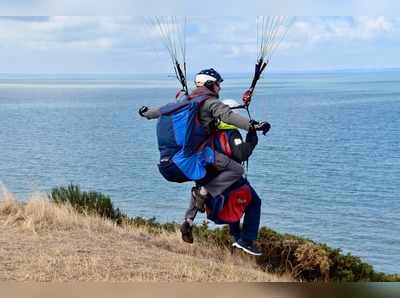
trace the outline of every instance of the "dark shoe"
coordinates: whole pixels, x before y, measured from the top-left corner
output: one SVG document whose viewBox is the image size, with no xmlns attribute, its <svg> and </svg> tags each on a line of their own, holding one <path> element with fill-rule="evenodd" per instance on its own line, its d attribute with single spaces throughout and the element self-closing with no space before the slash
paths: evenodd
<svg viewBox="0 0 400 298">
<path fill-rule="evenodd" d="M 198 211 L 202 213 L 206 212 L 205 211 L 205 202 L 208 196 L 200 194 L 200 188 L 194 187 L 192 189 L 192 193 L 194 201 L 194 204 Z"/>
<path fill-rule="evenodd" d="M 254 242 L 248 242 L 241 239 L 240 239 L 231 245 L 234 247 L 240 249 L 249 254 L 255 256 L 261 256 L 262 254 L 255 246 L 253 243 Z"/>
<path fill-rule="evenodd" d="M 192 231 L 192 226 L 185 220 L 181 225 L 180 227 L 181 235 L 183 241 L 192 244 L 194 241 Z"/>
</svg>

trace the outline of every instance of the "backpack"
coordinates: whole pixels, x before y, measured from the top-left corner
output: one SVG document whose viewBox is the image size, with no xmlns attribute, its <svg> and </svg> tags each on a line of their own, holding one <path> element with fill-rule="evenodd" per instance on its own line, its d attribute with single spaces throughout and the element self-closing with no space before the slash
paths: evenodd
<svg viewBox="0 0 400 298">
<path fill-rule="evenodd" d="M 157 138 L 160 155 L 160 163 L 158 166 L 160 172 L 165 179 L 172 182 L 182 183 L 183 182 L 200 180 L 206 176 L 206 166 L 214 163 L 215 158 L 213 149 L 208 141 L 209 137 L 198 118 L 198 113 L 201 106 L 209 97 L 208 95 L 202 95 L 193 98 L 185 97 L 177 102 L 168 104 L 160 108 L 161 115 L 157 124 Z"/>
</svg>

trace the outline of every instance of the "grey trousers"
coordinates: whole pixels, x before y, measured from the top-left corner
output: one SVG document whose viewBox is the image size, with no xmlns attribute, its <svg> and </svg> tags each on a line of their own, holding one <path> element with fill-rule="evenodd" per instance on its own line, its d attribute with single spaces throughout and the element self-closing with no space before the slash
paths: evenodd
<svg viewBox="0 0 400 298">
<path fill-rule="evenodd" d="M 185 213 L 185 219 L 189 219 L 193 221 L 195 218 L 197 214 L 198 210 L 195 206 L 194 199 L 194 198 L 191 191 L 191 194 L 189 206 Z"/>
<path fill-rule="evenodd" d="M 238 163 L 231 159 L 225 155 L 215 151 L 215 166 L 219 173 L 216 177 L 204 186 L 211 195 L 215 197 L 221 194 L 228 188 L 242 177 L 244 173 L 243 167 Z M 193 220 L 197 213 L 197 209 L 194 203 L 194 199 L 191 192 L 189 207 L 186 211 L 185 215 L 185 219 L 189 219 Z"/>
<path fill-rule="evenodd" d="M 225 155 L 215 151 L 215 161 L 214 165 L 219 173 L 218 175 L 204 186 L 211 195 L 215 197 L 221 194 L 228 188 L 242 177 L 244 173 L 244 168 L 237 162 L 231 159 Z"/>
</svg>

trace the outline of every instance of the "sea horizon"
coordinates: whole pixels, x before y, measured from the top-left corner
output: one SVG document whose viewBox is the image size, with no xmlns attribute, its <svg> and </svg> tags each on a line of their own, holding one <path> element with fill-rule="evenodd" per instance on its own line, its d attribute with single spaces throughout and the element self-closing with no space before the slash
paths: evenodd
<svg viewBox="0 0 400 298">
<path fill-rule="evenodd" d="M 383 72 L 400 71 L 400 67 L 383 67 L 349 68 L 326 68 L 304 69 L 279 69 L 277 70 L 273 68 L 272 69 L 268 68 L 266 74 L 270 73 L 273 74 L 280 74 L 303 73 L 307 74 L 332 73 L 340 73 L 357 72 L 361 73 L 370 72 Z M 0 71 L 0 76 L 4 76 L 8 75 L 12 76 L 27 75 L 50 75 L 63 76 L 76 75 L 81 76 L 99 75 L 122 76 L 126 75 L 128 76 L 132 75 L 133 76 L 170 75 L 174 76 L 173 72 L 67 72 L 63 73 L 57 72 L 17 72 L 13 73 Z M 223 72 L 223 69 L 220 70 L 222 74 L 233 75 L 244 75 L 253 74 L 253 71 L 231 71 Z M 187 73 L 190 75 L 194 75 L 197 73 L 192 71 Z"/>
</svg>

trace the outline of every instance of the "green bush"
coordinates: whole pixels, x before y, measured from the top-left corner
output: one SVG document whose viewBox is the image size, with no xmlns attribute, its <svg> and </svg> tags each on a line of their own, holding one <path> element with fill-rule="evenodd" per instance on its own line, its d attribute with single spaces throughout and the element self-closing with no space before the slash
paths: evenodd
<svg viewBox="0 0 400 298">
<path fill-rule="evenodd" d="M 199 241 L 210 243 L 211 243 L 216 246 L 221 247 L 229 247 L 231 243 L 231 237 L 227 226 L 224 226 L 224 227 L 211 230 L 209 229 L 207 224 L 203 223 L 202 225 L 196 226 L 196 224 L 193 228 L 193 234 L 195 238 Z"/>
<path fill-rule="evenodd" d="M 257 259 L 257 262 L 264 270 L 277 272 L 281 273 L 286 272 L 291 272 L 294 277 L 300 280 L 311 281 L 336 281 L 347 282 L 356 281 L 371 281 L 373 271 L 370 265 L 362 262 L 360 258 L 349 255 L 342 255 L 339 250 L 334 250 L 323 244 L 319 244 L 307 239 L 302 238 L 291 235 L 282 235 L 264 227 L 260 229 L 258 243 L 263 255 Z"/>
<path fill-rule="evenodd" d="M 255 259 L 261 270 L 277 273 L 291 273 L 296 279 L 306 281 L 325 281 L 348 282 L 371 281 L 375 282 L 392 281 L 400 281 L 400 275 L 389 275 L 374 271 L 372 266 L 364 262 L 358 257 L 349 254 L 343 255 L 339 249 L 333 249 L 324 244 L 320 244 L 307 239 L 291 235 L 279 233 L 263 226 L 259 232 L 257 244 L 263 255 Z M 109 197 L 97 192 L 82 192 L 79 187 L 71 184 L 67 187 L 54 188 L 49 196 L 52 201 L 58 204 L 69 204 L 81 213 L 96 214 L 114 221 L 118 224 L 125 224 L 137 227 L 146 227 L 150 234 L 158 234 L 164 231 L 175 232 L 179 229 L 178 223 L 158 223 L 155 218 L 145 219 L 141 217 L 130 218 L 113 205 Z M 207 224 L 193 227 L 193 234 L 197 241 L 204 242 L 219 247 L 231 248 L 231 239 L 227 225 L 221 228 L 209 229 Z"/>
<path fill-rule="evenodd" d="M 353 256 L 350 254 L 345 255 L 341 254 L 339 249 L 334 250 L 326 246 L 325 245 L 325 249 L 329 252 L 329 256 L 331 261 L 330 271 L 331 277 L 334 281 L 346 282 L 359 281 L 373 281 L 375 274 L 372 266 L 362 261 L 359 257 Z"/>
<path fill-rule="evenodd" d="M 127 216 L 121 212 L 118 208 L 114 208 L 112 203 L 110 197 L 98 192 L 91 192 L 81 191 L 79 186 L 71 184 L 66 187 L 61 187 L 53 188 L 49 196 L 50 200 L 58 204 L 69 204 L 80 213 L 92 214 L 96 214 L 102 217 L 110 219 L 114 221 L 120 225 Z"/>
<path fill-rule="evenodd" d="M 169 233 L 176 232 L 178 228 L 178 226 L 175 222 L 170 223 L 166 223 L 162 224 L 157 222 L 155 217 L 153 217 L 149 219 L 145 219 L 141 217 L 133 217 L 135 218 L 130 218 L 126 220 L 126 224 L 131 225 L 137 227 L 146 227 L 150 233 L 157 234 L 161 233 L 162 231 L 171 232 Z"/>
</svg>

